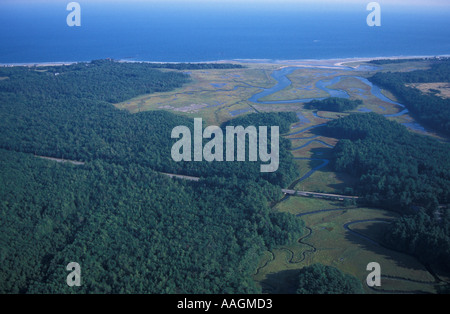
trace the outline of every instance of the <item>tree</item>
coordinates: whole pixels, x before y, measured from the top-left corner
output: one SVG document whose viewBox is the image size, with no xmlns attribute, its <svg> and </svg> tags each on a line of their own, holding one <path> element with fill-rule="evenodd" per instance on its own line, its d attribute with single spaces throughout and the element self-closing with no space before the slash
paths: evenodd
<svg viewBox="0 0 450 314">
<path fill-rule="evenodd" d="M 362 285 L 354 276 L 344 273 L 335 267 L 322 265 L 323 264 L 313 264 L 315 265 L 305 267 L 300 270 L 299 279 L 299 285 L 297 291 L 298 294 L 360 294 L 364 293 Z"/>
</svg>

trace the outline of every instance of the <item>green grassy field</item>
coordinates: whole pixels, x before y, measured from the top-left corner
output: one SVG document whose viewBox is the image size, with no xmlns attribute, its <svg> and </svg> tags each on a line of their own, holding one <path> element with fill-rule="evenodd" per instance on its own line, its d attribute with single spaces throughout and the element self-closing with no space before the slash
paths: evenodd
<svg viewBox="0 0 450 314">
<path fill-rule="evenodd" d="M 356 183 L 356 179 L 344 173 L 337 173 L 333 171 L 330 165 L 328 165 L 318 170 L 309 177 L 301 182 L 297 183 L 294 189 L 299 190 L 328 193 L 343 194 L 346 187 L 351 187 Z M 308 165 L 301 169 L 307 169 L 307 167 L 314 166 L 314 163 L 318 164 L 321 163 L 317 161 L 313 161 L 310 163 L 305 163 Z"/>
<path fill-rule="evenodd" d="M 329 209 L 334 211 L 314 213 L 302 216 L 306 226 L 305 231 L 306 238 L 301 239 L 298 243 L 281 247 L 266 253 L 260 263 L 260 267 L 254 277 L 266 293 L 294 293 L 295 283 L 295 276 L 302 267 L 317 263 L 334 266 L 346 273 L 352 274 L 362 282 L 367 293 L 387 293 L 419 292 L 432 293 L 436 292 L 434 278 L 415 258 L 380 246 L 356 235 L 345 229 L 344 225 L 349 222 L 361 220 L 377 220 L 381 219 L 390 221 L 398 216 L 394 213 L 379 209 L 348 207 L 343 207 L 342 203 L 310 198 L 296 197 L 290 197 L 289 199 L 278 204 L 275 209 L 281 212 L 286 212 L 297 215 L 325 209 Z M 381 239 L 387 223 L 374 221 L 352 225 L 351 229 L 359 232 L 375 240 Z M 370 262 L 380 263 L 382 276 L 381 288 L 371 289 L 364 283 L 369 272 L 365 269 Z"/>
</svg>

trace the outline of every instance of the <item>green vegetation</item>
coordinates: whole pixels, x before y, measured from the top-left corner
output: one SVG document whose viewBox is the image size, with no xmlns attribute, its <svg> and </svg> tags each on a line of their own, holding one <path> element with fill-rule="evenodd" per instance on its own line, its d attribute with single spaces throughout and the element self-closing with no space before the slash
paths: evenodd
<svg viewBox="0 0 450 314">
<path fill-rule="evenodd" d="M 240 64 L 218 63 L 153 63 L 152 62 L 151 67 L 156 68 L 172 69 L 179 70 L 195 70 L 216 69 L 239 69 L 244 68 L 244 66 Z"/>
<path fill-rule="evenodd" d="M 392 225 L 386 237 L 386 242 L 394 248 L 414 255 L 426 263 L 440 260 L 448 267 L 450 254 L 449 209 L 442 205 L 450 204 L 450 146 L 434 139 L 409 132 L 404 126 L 373 113 L 352 115 L 329 123 L 324 131 L 343 139 L 334 147 L 334 170 L 347 172 L 359 178 L 354 190 L 370 205 L 414 215 L 404 217 Z"/>
<path fill-rule="evenodd" d="M 169 90 L 180 86 L 188 80 L 186 75 L 176 72 L 164 72 L 152 69 L 150 64 L 120 63 L 109 61 L 97 61 L 88 64 L 84 63 L 58 67 L 48 67 L 46 72 L 36 72 L 31 68 L 21 67 L 0 69 L 11 78 L 0 83 L 0 111 L 2 115 L 0 148 L 52 157 L 83 161 L 90 161 L 99 159 L 124 165 L 134 163 L 147 166 L 157 171 L 205 177 L 215 176 L 248 178 L 257 181 L 261 176 L 258 163 L 242 163 L 174 162 L 171 158 L 171 147 L 175 141 L 171 137 L 171 130 L 177 125 L 185 125 L 193 130 L 193 120 L 174 115 L 164 111 L 148 112 L 133 114 L 115 109 L 112 104 L 145 93 L 160 90 Z M 274 173 L 266 174 L 264 178 L 277 185 L 287 185 L 295 175 L 292 171 L 295 167 L 290 165 L 292 159 L 288 149 L 289 144 L 287 140 L 281 140 L 280 164 L 282 169 Z M 270 117 L 280 123 L 285 117 L 276 119 L 277 113 L 270 113 L 260 123 L 257 119 L 253 125 L 269 121 Z"/>
<path fill-rule="evenodd" d="M 330 97 L 322 100 L 314 100 L 305 104 L 305 109 L 313 109 L 325 111 L 340 112 L 350 111 L 355 109 L 364 103 L 360 100 L 353 100 L 341 98 L 334 97 Z"/>
<path fill-rule="evenodd" d="M 253 165 L 246 165 L 244 169 L 236 169 L 239 165 L 221 165 L 220 173 L 226 176 L 228 172 L 230 176 L 236 175 L 235 171 L 239 171 L 238 177 L 250 179 L 255 178 L 262 177 L 266 180 L 272 183 L 286 188 L 299 174 L 297 166 L 296 166 L 292 155 L 290 151 L 291 147 L 291 143 L 287 139 L 280 137 L 280 148 L 279 159 L 280 157 L 279 169 L 275 172 L 260 174 L 259 171 L 259 164 L 253 163 Z M 225 130 L 226 126 L 241 126 L 246 127 L 251 125 L 256 126 L 279 126 L 279 130 L 280 134 L 287 133 L 291 124 L 297 121 L 296 113 L 288 112 L 280 112 L 278 113 L 266 113 L 250 114 L 227 121 L 221 127 Z M 247 138 L 246 148 L 249 147 Z M 270 138 L 268 138 L 268 145 L 270 145 Z M 253 169 L 253 172 L 249 172 L 249 169 Z M 233 166 L 233 168 L 229 168 L 229 166 Z"/>
<path fill-rule="evenodd" d="M 287 158 L 274 176 L 263 176 L 255 163 L 209 163 L 205 162 L 175 163 L 171 158 L 170 149 L 175 140 L 170 137 L 172 127 L 180 125 L 192 126 L 193 120 L 161 111 L 132 114 L 114 108 L 112 103 L 147 92 L 177 88 L 187 81 L 187 77 L 175 71 L 159 71 L 146 64 L 120 63 L 106 61 L 49 68 L 38 72 L 32 67 L 0 68 L 0 75 L 11 79 L 0 81 L 0 217 L 0 293 L 198 293 L 256 293 L 260 291 L 251 278 L 263 252 L 276 246 L 293 242 L 301 236 L 303 222 L 291 214 L 271 212 L 268 204 L 281 197 L 279 185 L 290 180 L 294 167 Z M 74 260 L 82 266 L 82 286 L 75 290 L 66 285 L 66 265 Z M 196 182 L 171 179 L 155 171 L 203 176 L 203 180 Z M 83 161 L 84 165 L 78 166 L 35 158 L 32 154 Z M 247 117 L 247 122 L 256 125 L 270 119 L 281 122 L 277 114 L 271 114 L 260 120 L 258 116 Z M 280 144 L 280 155 L 289 157 L 288 144 Z"/>
<path fill-rule="evenodd" d="M 293 160 L 290 141 L 280 138 L 280 167 L 276 173 L 260 173 L 259 162 L 173 162 L 170 151 L 175 140 L 170 137 L 173 127 L 183 125 L 193 130 L 192 116 L 181 116 L 162 111 L 131 113 L 113 106 L 157 94 L 153 109 L 164 109 L 159 104 L 171 104 L 181 90 L 182 105 L 204 104 L 201 95 L 205 89 L 205 104 L 219 104 L 218 88 L 209 86 L 212 80 L 201 71 L 193 71 L 192 80 L 199 81 L 198 99 L 202 102 L 193 101 L 186 87 L 191 79 L 178 70 L 214 69 L 214 78 L 222 77 L 221 69 L 236 85 L 255 77 L 260 79 L 261 86 L 270 81 L 257 70 L 240 72 L 237 65 L 120 63 L 104 60 L 66 66 L 0 68 L 0 94 L 0 264 L 0 293 L 258 293 L 262 291 L 312 293 L 360 293 L 360 284 L 345 272 L 363 279 L 367 260 L 381 261 L 386 279 L 380 292 L 410 291 L 435 292 L 443 288 L 414 256 L 428 266 L 440 262 L 444 267 L 450 265 L 449 214 L 450 193 L 449 144 L 408 132 L 406 128 L 375 114 L 356 114 L 330 122 L 322 129 L 325 142 L 334 145 L 336 137 L 340 140 L 334 149 L 321 147 L 316 143 L 293 153 L 330 159 L 331 163 L 308 182 L 305 187 L 337 189 L 359 195 L 368 208 L 310 198 L 291 197 L 280 203 L 280 187 L 285 187 L 300 177 L 299 172 L 314 166 L 314 162 Z M 223 112 L 210 111 L 206 114 L 224 128 L 229 125 L 280 126 L 280 133 L 289 133 L 290 124 L 298 120 L 291 112 L 249 114 L 230 120 L 228 111 L 242 104 L 225 102 Z M 82 287 L 70 289 L 66 284 L 66 265 L 73 261 L 80 263 L 82 270 Z M 434 80 L 446 80 L 444 62 L 434 60 L 441 71 L 434 74 L 424 71 L 411 74 L 410 80 L 419 82 L 424 77 L 435 75 Z M 197 182 L 168 178 L 158 172 L 181 174 L 201 177 Z M 44 160 L 32 154 L 81 161 L 81 165 Z M 244 87 L 233 92 L 236 99 L 245 99 L 257 89 Z M 228 96 L 234 84 L 220 89 L 221 96 Z M 337 110 L 349 110 L 344 101 L 333 104 Z M 316 263 L 336 266 L 345 273 L 323 265 L 307 266 Z M 297 287 L 297 276 L 300 272 L 299 282 L 309 285 Z M 379 246 L 356 234 L 374 239 Z M 305 141 L 300 139 L 292 142 L 301 145 Z M 268 204 L 276 204 L 274 212 Z"/>
<path fill-rule="evenodd" d="M 269 214 L 267 194 L 262 187 L 249 181 L 230 181 L 214 178 L 196 183 L 174 180 L 158 175 L 146 167 L 133 164 L 121 166 L 99 160 L 82 166 L 55 163 L 21 153 L 2 151 L 0 173 L 1 216 L 0 229 L 2 234 L 1 245 L 0 292 L 5 293 L 57 293 L 73 291 L 65 283 L 66 272 L 65 267 L 70 261 L 77 261 L 83 269 L 83 284 L 77 292 L 91 293 L 192 293 L 257 292 L 250 277 L 263 250 L 295 240 L 302 228 L 299 220 L 288 214 Z"/>
<path fill-rule="evenodd" d="M 302 268 L 299 275 L 299 286 L 297 290 L 297 294 L 360 294 L 364 293 L 361 283 L 352 275 L 345 274 L 335 267 L 327 266 L 320 264 L 314 264 L 314 265 Z"/>
<path fill-rule="evenodd" d="M 415 88 L 406 86 L 405 84 L 414 83 L 450 82 L 450 59 L 435 60 L 429 70 L 420 70 L 408 72 L 384 73 L 377 73 L 369 79 L 374 83 L 392 92 L 398 99 L 402 103 L 406 106 L 415 117 L 419 121 L 431 129 L 450 135 L 450 99 L 444 99 L 431 93 L 423 93 L 419 90 Z"/>
<path fill-rule="evenodd" d="M 433 264 L 437 264 L 442 267 L 449 267 L 450 263 L 450 210 L 444 211 L 435 211 L 433 215 L 429 215 L 423 212 L 413 215 L 403 217 L 399 219 L 391 225 L 389 230 L 385 235 L 385 242 L 392 247 L 400 251 L 416 256 L 419 260 L 428 265 Z"/>
<path fill-rule="evenodd" d="M 274 125 L 279 127 L 280 134 L 286 134 L 290 129 L 290 125 L 298 121 L 295 113 L 291 112 L 280 112 L 275 114 L 273 113 L 266 113 L 252 114 L 238 117 L 232 120 L 223 123 L 223 127 L 230 126 L 236 126 L 241 125 L 245 127 L 250 125 L 263 126 L 269 126 Z"/>
<path fill-rule="evenodd" d="M 324 132 L 341 139 L 334 149 L 334 170 L 346 172 L 360 179 L 354 189 L 371 205 L 406 212 L 416 206 L 422 207 L 427 210 L 434 210 L 437 205 L 450 203 L 450 149 L 449 145 L 434 139 L 409 132 L 405 127 L 382 116 L 374 113 L 350 115 L 344 118 L 332 121 L 324 127 Z"/>
<path fill-rule="evenodd" d="M 436 281 L 424 265 L 415 257 L 401 252 L 386 245 L 377 245 L 376 242 L 382 243 L 384 235 L 390 226 L 389 221 L 393 221 L 401 216 L 397 213 L 377 208 L 368 208 L 351 206 L 344 208 L 341 202 L 313 198 L 297 197 L 291 197 L 275 206 L 278 211 L 299 215 L 305 223 L 305 234 L 295 245 L 286 245 L 272 249 L 273 255 L 254 277 L 263 286 L 263 292 L 270 293 L 295 293 L 298 286 L 298 272 L 303 268 L 318 263 L 335 267 L 345 273 L 353 276 L 360 280 L 366 293 L 436 293 L 436 289 L 440 289 L 440 283 Z M 364 282 L 368 274 L 366 267 L 369 261 L 377 261 L 382 267 L 382 286 L 374 289 L 368 287 Z M 352 232 L 343 227 L 351 221 L 350 229 L 373 240 L 371 241 Z M 445 281 L 445 273 L 441 272 L 433 265 L 432 269 Z"/>
<path fill-rule="evenodd" d="M 409 59 L 380 59 L 368 61 L 367 63 L 379 65 L 392 64 L 396 64 L 412 62 L 418 61 L 431 60 L 437 60 L 437 58 L 413 58 Z"/>
</svg>

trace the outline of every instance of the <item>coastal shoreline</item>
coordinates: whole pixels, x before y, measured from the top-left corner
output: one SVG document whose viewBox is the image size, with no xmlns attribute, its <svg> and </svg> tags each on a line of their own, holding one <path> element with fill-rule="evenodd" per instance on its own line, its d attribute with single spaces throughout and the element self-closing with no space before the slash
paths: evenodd
<svg viewBox="0 0 450 314">
<path fill-rule="evenodd" d="M 185 62 L 182 61 L 178 62 L 150 61 L 140 60 L 134 60 L 114 59 L 115 61 L 127 63 L 143 63 L 166 64 L 172 64 L 189 63 L 193 64 L 206 63 L 216 63 L 263 64 L 293 65 L 306 67 L 311 66 L 311 67 L 324 66 L 345 66 L 346 63 L 359 62 L 366 62 L 374 60 L 391 60 L 414 59 L 439 58 L 443 58 L 450 57 L 450 55 L 425 55 L 417 56 L 403 56 L 369 57 L 336 58 L 328 59 L 295 59 L 291 60 L 265 59 L 239 59 L 221 60 L 207 61 Z M 66 61 L 64 62 L 35 62 L 13 63 L 0 63 L 0 67 L 7 67 L 22 66 L 35 67 L 56 66 L 69 65 L 77 63 L 86 63 L 91 61 Z"/>
</svg>

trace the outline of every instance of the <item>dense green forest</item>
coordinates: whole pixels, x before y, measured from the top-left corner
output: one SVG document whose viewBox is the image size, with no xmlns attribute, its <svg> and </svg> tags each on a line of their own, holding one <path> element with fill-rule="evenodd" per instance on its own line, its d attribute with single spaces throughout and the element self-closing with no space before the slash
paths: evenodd
<svg viewBox="0 0 450 314">
<path fill-rule="evenodd" d="M 155 170 L 203 177 L 218 175 L 225 177 L 237 176 L 256 180 L 260 177 L 259 164 L 254 163 L 246 164 L 242 163 L 174 162 L 171 157 L 170 149 L 174 142 L 171 138 L 171 130 L 176 126 L 185 125 L 192 129 L 194 122 L 165 112 L 144 112 L 134 115 L 118 110 L 110 105 L 146 93 L 167 90 L 178 87 L 190 80 L 187 75 L 175 71 L 164 72 L 152 68 L 152 64 L 142 63 L 118 63 L 110 61 L 96 61 L 92 63 L 83 63 L 59 67 L 30 68 L 26 67 L 0 68 L 0 76 L 9 78 L 0 82 L 0 105 L 1 119 L 0 131 L 3 135 L 0 139 L 0 148 L 31 153 L 38 155 L 84 161 L 99 159 L 121 164 L 136 163 L 148 166 Z M 280 168 L 277 172 L 264 174 L 265 179 L 277 185 L 287 185 L 296 174 L 291 162 L 292 156 L 288 151 L 289 141 L 280 138 L 280 146 L 285 149 L 280 150 Z M 258 119 L 252 124 L 257 126 L 270 121 Z M 270 114 L 280 124 L 284 118 L 275 118 L 278 114 Z"/>
<path fill-rule="evenodd" d="M 300 294 L 363 294 L 364 292 L 360 281 L 354 276 L 344 273 L 335 267 L 322 265 L 323 264 L 313 264 L 313 265 L 302 268 L 299 273 L 297 293 Z"/>
<path fill-rule="evenodd" d="M 118 63 L 109 60 L 65 66 L 39 68 L 17 67 L 0 69 L 0 76 L 9 78 L 0 82 L 0 216 L 0 293 L 9 293 L 247 293 L 260 292 L 251 277 L 264 250 L 295 241 L 301 236 L 303 222 L 293 215 L 271 212 L 269 204 L 281 196 L 280 186 L 296 175 L 287 142 L 280 142 L 280 169 L 274 174 L 261 174 L 256 162 L 192 162 L 176 163 L 171 158 L 170 150 L 175 140 L 170 137 L 172 128 L 181 124 L 193 128 L 193 120 L 166 112 L 145 112 L 133 114 L 117 109 L 111 104 L 144 93 L 173 89 L 188 81 L 188 76 L 175 71 L 159 71 L 148 64 Z M 280 130 L 285 130 L 291 115 L 273 113 L 261 116 L 252 114 L 240 122 L 256 125 L 272 121 L 271 126 L 280 123 Z M 68 287 L 66 283 L 68 262 L 78 262 L 82 269 L 82 287 Z M 199 182 L 170 179 L 157 171 L 203 176 Z M 83 161 L 85 165 L 75 165 L 36 158 L 33 154 Z"/>
<path fill-rule="evenodd" d="M 408 72 L 388 72 L 386 73 L 378 72 L 368 80 L 390 91 L 397 97 L 399 101 L 405 105 L 418 121 L 422 122 L 425 126 L 449 136 L 450 134 L 450 99 L 437 96 L 432 93 L 423 93 L 419 90 L 415 88 L 406 86 L 406 84 L 415 83 L 450 82 L 450 59 L 445 59 L 432 61 L 430 70 L 419 70 Z"/>
<path fill-rule="evenodd" d="M 405 216 L 393 224 L 386 236 L 386 243 L 400 250 L 416 255 L 424 262 L 437 261 L 450 266 L 450 224 L 448 204 L 450 204 L 450 145 L 429 137 L 410 132 L 401 124 L 388 120 L 382 116 L 374 113 L 356 114 L 332 121 L 323 128 L 323 132 L 341 138 L 333 151 L 334 156 L 333 165 L 335 170 L 349 173 L 359 179 L 353 190 L 361 196 L 366 204 L 400 212 Z"/>
<path fill-rule="evenodd" d="M 1 215 L 1 247 L 0 289 L 2 293 L 94 292 L 105 293 L 253 293 L 258 291 L 250 279 L 262 251 L 277 245 L 295 241 L 301 232 L 301 221 L 288 214 L 271 214 L 267 202 L 279 193 L 272 185 L 249 181 L 213 178 L 195 183 L 167 178 L 155 173 L 146 167 L 134 164 L 122 166 L 98 160 L 82 166 L 57 163 L 40 159 L 28 154 L 1 151 L 0 183 Z M 64 284 L 67 273 L 65 266 L 72 261 L 78 262 L 82 268 L 83 285 L 75 290 Z"/>
<path fill-rule="evenodd" d="M 415 256 L 424 263 L 428 265 L 438 265 L 450 269 L 450 209 L 445 210 L 441 210 L 428 214 L 422 211 L 414 215 L 407 215 L 392 223 L 384 237 L 384 240 L 387 245 L 401 251 Z"/>
<path fill-rule="evenodd" d="M 290 141 L 280 136 L 279 141 L 280 148 L 279 153 L 279 167 L 277 171 L 260 174 L 260 163 L 256 163 L 245 165 L 245 169 L 237 168 L 241 165 L 237 164 L 230 168 L 231 165 L 221 165 L 220 173 L 227 176 L 234 175 L 230 170 L 238 172 L 240 177 L 254 179 L 261 177 L 274 184 L 284 187 L 288 186 L 299 174 L 298 169 L 295 165 L 293 157 L 290 150 L 291 146 Z M 250 126 L 279 126 L 279 134 L 286 134 L 290 129 L 290 125 L 298 121 L 296 114 L 292 112 L 280 112 L 276 113 L 255 113 L 235 118 L 224 123 L 221 127 L 224 131 L 227 126 L 241 126 L 245 127 Z M 270 131 L 268 128 L 268 147 L 270 147 Z M 248 137 L 246 140 L 246 156 L 248 156 Z M 248 171 L 252 168 L 252 172 Z"/>
<path fill-rule="evenodd" d="M 360 100 L 353 100 L 342 98 L 334 97 L 330 97 L 322 100 L 314 100 L 305 104 L 305 109 L 313 109 L 320 110 L 337 112 L 341 112 L 350 111 L 355 109 L 364 103 Z"/>
<path fill-rule="evenodd" d="M 405 212 L 415 207 L 421 207 L 432 210 L 439 204 L 450 204 L 450 145 L 429 137 L 416 134 L 408 131 L 407 128 L 396 122 L 390 121 L 380 115 L 373 113 L 366 114 L 354 114 L 347 117 L 331 121 L 325 126 L 323 131 L 327 134 L 332 135 L 341 139 L 334 149 L 334 168 L 338 171 L 344 171 L 359 178 L 356 190 L 370 204 Z"/>
<path fill-rule="evenodd" d="M 369 63 L 378 65 L 393 64 L 398 64 L 411 62 L 422 61 L 433 61 L 445 59 L 449 59 L 447 58 L 427 57 L 423 58 L 415 58 L 395 59 L 381 59 L 373 60 L 366 62 Z"/>
<path fill-rule="evenodd" d="M 174 69 L 179 70 L 194 70 L 215 69 L 229 69 L 244 68 L 244 66 L 240 64 L 220 63 L 152 63 L 151 67 L 156 68 Z"/>
</svg>

